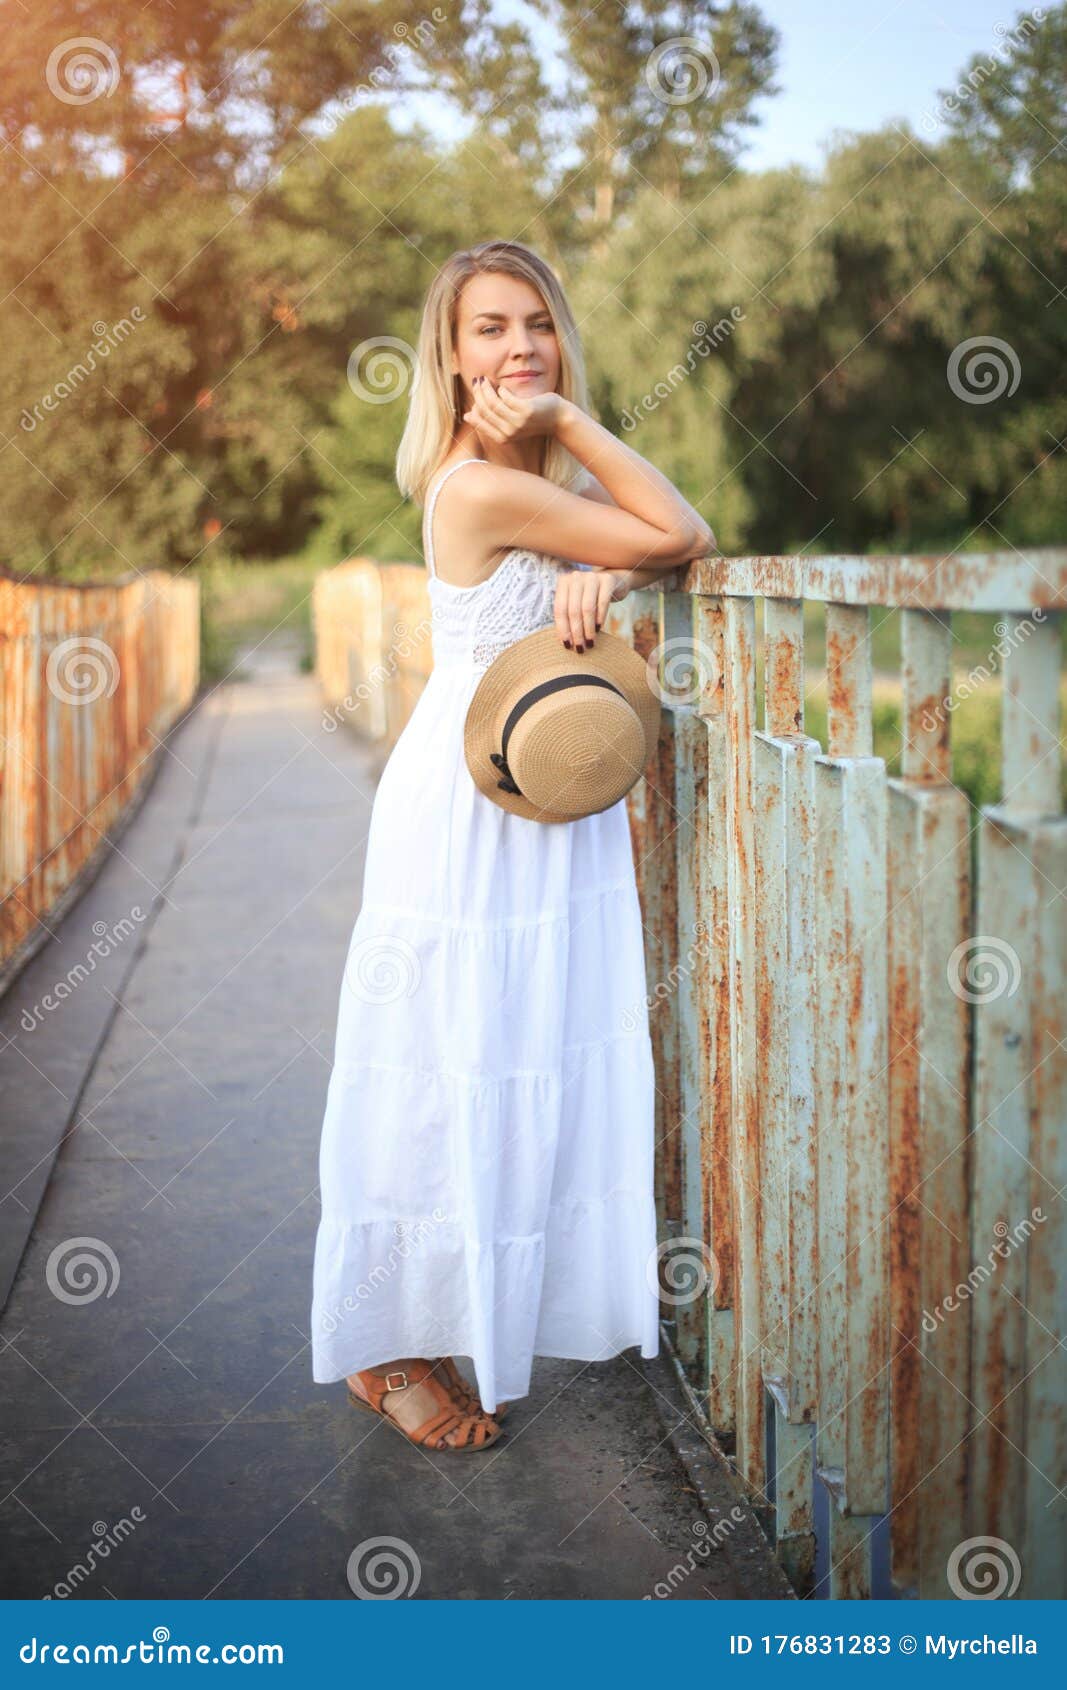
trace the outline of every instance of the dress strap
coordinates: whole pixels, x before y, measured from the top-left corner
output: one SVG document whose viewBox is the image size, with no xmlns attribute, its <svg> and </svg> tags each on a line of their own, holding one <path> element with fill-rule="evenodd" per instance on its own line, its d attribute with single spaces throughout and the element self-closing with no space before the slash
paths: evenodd
<svg viewBox="0 0 1067 1690">
<path fill-rule="evenodd" d="M 474 457 L 460 460 L 445 470 L 434 487 L 427 503 L 424 521 L 424 552 L 428 573 L 432 578 L 435 574 L 432 543 L 432 516 L 438 493 L 450 474 L 467 463 L 475 462 L 484 463 L 489 461 L 482 458 Z"/>
</svg>

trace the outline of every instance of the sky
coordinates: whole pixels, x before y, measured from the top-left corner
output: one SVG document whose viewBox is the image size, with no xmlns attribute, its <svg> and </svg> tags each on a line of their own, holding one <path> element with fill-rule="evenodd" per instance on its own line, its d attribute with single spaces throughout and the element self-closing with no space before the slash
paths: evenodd
<svg viewBox="0 0 1067 1690">
<path fill-rule="evenodd" d="M 777 97 L 759 102 L 753 109 L 761 119 L 741 157 L 749 169 L 773 168 L 795 161 L 816 168 L 822 164 L 825 144 L 835 128 L 859 132 L 877 129 L 892 119 L 908 119 L 917 130 L 924 111 L 933 111 L 937 90 L 954 86 L 973 54 L 990 55 L 1001 42 L 994 25 L 1011 27 L 1026 8 L 989 0 L 857 0 L 762 0 L 761 12 L 781 33 L 779 83 L 783 90 Z"/>
<path fill-rule="evenodd" d="M 739 162 L 752 171 L 798 163 L 818 171 L 833 130 L 864 131 L 877 129 L 892 120 L 907 119 L 917 131 L 923 114 L 935 106 L 937 90 L 955 85 L 973 54 L 990 55 L 1002 39 L 994 27 L 1011 28 L 1030 9 L 1008 0 L 756 0 L 763 15 L 780 32 L 779 65 L 775 78 L 782 92 L 752 107 L 760 122 L 748 130 Z M 522 19 L 550 67 L 561 46 L 553 29 L 520 0 L 495 0 L 494 15 L 502 20 Z M 441 121 L 441 107 L 428 102 L 417 117 L 444 140 L 458 138 L 459 132 Z"/>
</svg>

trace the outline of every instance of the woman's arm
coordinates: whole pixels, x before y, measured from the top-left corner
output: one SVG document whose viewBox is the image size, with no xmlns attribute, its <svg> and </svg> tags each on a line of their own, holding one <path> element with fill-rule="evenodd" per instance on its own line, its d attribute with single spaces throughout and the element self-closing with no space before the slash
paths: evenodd
<svg viewBox="0 0 1067 1690">
<path fill-rule="evenodd" d="M 560 398 L 555 435 L 582 465 L 597 477 L 600 486 L 618 506 L 656 527 L 680 533 L 689 532 L 693 541 L 691 556 L 703 556 L 714 549 L 714 535 L 706 522 L 663 474 L 574 403 Z"/>
<path fill-rule="evenodd" d="M 674 578 L 684 566 L 676 564 L 656 564 L 636 567 L 620 573 L 620 579 L 626 591 L 664 584 L 676 585 Z M 599 481 L 590 472 L 585 486 L 580 489 L 580 496 L 604 505 L 613 505 L 615 501 Z M 709 551 L 717 549 L 715 538 L 711 533 L 711 545 L 697 554 L 704 557 Z M 617 592 L 616 597 L 624 597 L 626 592 Z M 667 577 L 673 578 L 667 583 Z"/>
<path fill-rule="evenodd" d="M 684 565 L 655 566 L 646 566 L 620 572 L 622 578 L 630 589 L 640 590 L 647 587 L 664 585 L 669 577 L 674 577 Z M 699 555 L 704 556 L 705 552 L 701 551 Z"/>
<path fill-rule="evenodd" d="M 504 444 L 528 437 L 556 433 L 581 461 L 584 455 L 595 460 L 614 503 L 597 503 L 532 473 L 498 463 L 481 463 L 478 474 L 450 480 L 439 495 L 453 508 L 450 519 L 461 536 L 467 532 L 482 545 L 521 546 L 598 568 L 621 571 L 648 566 L 672 568 L 712 549 L 715 540 L 707 524 L 656 469 L 558 394 L 537 395 L 527 402 L 486 382 L 476 385 L 471 409 L 463 414 L 482 438 Z"/>
</svg>

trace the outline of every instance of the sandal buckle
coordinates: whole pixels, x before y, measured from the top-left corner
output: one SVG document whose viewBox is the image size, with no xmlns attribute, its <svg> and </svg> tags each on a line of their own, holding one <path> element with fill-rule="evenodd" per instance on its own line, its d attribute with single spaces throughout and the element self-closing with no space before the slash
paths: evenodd
<svg viewBox="0 0 1067 1690">
<path fill-rule="evenodd" d="M 407 1388 L 409 1382 L 407 1373 L 403 1370 L 394 1370 L 385 1374 L 384 1378 L 386 1391 L 392 1391 Z M 402 1382 L 397 1385 L 390 1383 L 394 1379 L 398 1379 Z"/>
</svg>

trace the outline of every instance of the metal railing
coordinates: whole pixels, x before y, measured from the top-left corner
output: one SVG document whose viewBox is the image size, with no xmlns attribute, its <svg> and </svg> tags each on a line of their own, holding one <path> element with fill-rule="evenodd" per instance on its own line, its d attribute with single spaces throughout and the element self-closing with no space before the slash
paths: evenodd
<svg viewBox="0 0 1067 1690">
<path fill-rule="evenodd" d="M 0 578 L 0 988 L 9 981 L 47 933 L 42 921 L 75 895 L 112 829 L 153 765 L 160 737 L 195 696 L 199 670 L 199 588 L 196 581 L 152 570 L 103 585 L 79 585 Z"/>
<path fill-rule="evenodd" d="M 675 1250 L 700 1292 L 668 1303 L 684 1371 L 755 1501 L 769 1504 L 777 1550 L 797 1591 L 812 1590 L 818 1551 L 827 1595 L 856 1598 L 877 1591 L 875 1543 L 888 1535 L 888 1579 L 901 1594 L 955 1596 L 986 1576 L 1020 1598 L 1062 1594 L 1067 1553 L 1067 1350 L 1063 1349 L 1067 1072 L 1062 1020 L 1067 940 L 1067 826 L 1060 801 L 1061 609 L 1067 600 L 1067 551 L 976 557 L 702 559 L 677 590 L 631 612 L 630 637 L 661 669 L 690 657 L 697 684 L 665 708 L 655 766 L 634 806 L 660 1095 L 658 1200 L 668 1280 Z M 1000 612 L 1002 793 L 977 809 L 951 778 L 953 612 Z M 900 608 L 901 776 L 891 778 L 872 741 L 872 606 Z M 825 604 L 827 747 L 805 733 L 805 603 Z M 756 724 L 756 599 L 763 597 L 763 721 Z M 822 1544 L 815 1533 L 820 1484 L 830 1498 Z"/>
<path fill-rule="evenodd" d="M 1067 823 L 1061 803 L 1061 611 L 1067 600 L 1067 549 L 978 556 L 703 559 L 665 590 L 636 593 L 613 608 L 608 625 L 648 659 L 664 704 L 658 747 L 628 800 L 644 921 L 650 1017 L 657 1072 L 657 1190 L 665 1326 L 689 1390 L 762 1515 L 796 1591 L 841 1596 L 1062 1595 L 1067 1569 L 1067 1349 L 1064 1345 L 1067 1056 L 1062 1016 L 1067 945 Z M 418 566 L 388 566 L 375 589 L 364 561 L 349 571 L 362 616 L 343 674 L 384 701 L 361 725 L 394 741 L 428 664 L 429 605 Z M 998 802 L 976 804 L 952 779 L 953 613 L 997 612 L 1002 777 Z M 872 610 L 900 610 L 900 776 L 873 750 Z M 824 605 L 826 745 L 805 731 L 805 604 Z"/>
</svg>

